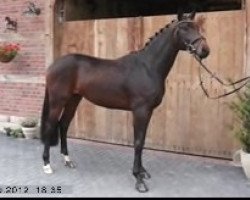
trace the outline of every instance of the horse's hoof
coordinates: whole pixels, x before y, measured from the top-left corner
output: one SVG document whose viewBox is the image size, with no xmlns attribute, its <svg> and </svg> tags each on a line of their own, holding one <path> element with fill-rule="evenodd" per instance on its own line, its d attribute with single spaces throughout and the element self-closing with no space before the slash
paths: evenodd
<svg viewBox="0 0 250 200">
<path fill-rule="evenodd" d="M 46 164 L 48 165 L 43 166 L 43 169 L 44 173 L 48 174 L 52 174 L 53 172 L 52 168 L 51 168 L 50 164 Z"/>
<path fill-rule="evenodd" d="M 72 168 L 76 168 L 76 165 L 71 161 L 66 161 L 65 164 L 66 167 Z"/>
<path fill-rule="evenodd" d="M 147 180 L 151 178 L 151 175 L 146 171 L 144 171 L 140 173 L 140 175 L 142 178 Z"/>
<path fill-rule="evenodd" d="M 135 187 L 137 191 L 141 193 L 145 193 L 149 191 L 149 190 L 146 184 L 142 181 L 137 181 Z"/>
<path fill-rule="evenodd" d="M 61 155 L 65 158 L 64 159 L 65 166 L 71 168 L 75 168 L 76 166 L 75 165 L 70 159 L 68 155 L 63 155 L 63 154 Z"/>
</svg>

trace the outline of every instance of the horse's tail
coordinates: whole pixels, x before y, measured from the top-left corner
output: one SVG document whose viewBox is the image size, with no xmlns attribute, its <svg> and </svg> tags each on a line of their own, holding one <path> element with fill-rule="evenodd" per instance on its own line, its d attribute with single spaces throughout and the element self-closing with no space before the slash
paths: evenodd
<svg viewBox="0 0 250 200">
<path fill-rule="evenodd" d="M 48 118 L 50 109 L 49 104 L 49 95 L 47 87 L 45 90 L 45 96 L 44 100 L 42 113 L 41 120 L 40 137 L 43 144 L 45 144 L 45 142 L 49 140 L 49 145 L 52 146 L 56 146 L 58 144 L 59 132 L 58 126 L 56 126 L 56 128 L 55 132 L 51 133 L 48 133 L 46 130 L 46 125 L 48 122 Z"/>
</svg>

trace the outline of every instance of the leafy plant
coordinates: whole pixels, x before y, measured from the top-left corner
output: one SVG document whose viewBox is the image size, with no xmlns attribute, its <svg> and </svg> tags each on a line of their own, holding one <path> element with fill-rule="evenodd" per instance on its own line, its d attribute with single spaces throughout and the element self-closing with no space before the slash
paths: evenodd
<svg viewBox="0 0 250 200">
<path fill-rule="evenodd" d="M 24 138 L 24 136 L 21 128 L 17 128 L 15 129 L 8 127 L 6 127 L 4 128 L 6 135 L 10 137 L 11 136 L 15 138 Z"/>
<path fill-rule="evenodd" d="M 22 122 L 21 121 L 21 126 L 27 128 L 31 128 L 36 127 L 38 123 L 37 119 L 29 118 L 27 119 Z"/>
<path fill-rule="evenodd" d="M 242 148 L 245 152 L 250 153 L 250 86 L 247 86 L 247 88 L 244 92 L 240 94 L 238 92 L 238 97 L 236 101 L 233 102 L 229 105 L 231 109 L 235 114 L 236 118 L 236 123 L 234 127 L 233 128 L 233 132 L 234 132 L 237 139 L 238 139 L 242 146 Z"/>
<path fill-rule="evenodd" d="M 21 128 L 16 128 L 18 129 L 13 129 L 11 133 L 12 136 L 16 138 L 24 138 L 25 137 L 23 133 Z"/>
<path fill-rule="evenodd" d="M 11 131 L 13 130 L 9 127 L 4 127 L 5 132 L 7 136 L 11 136 Z"/>
</svg>

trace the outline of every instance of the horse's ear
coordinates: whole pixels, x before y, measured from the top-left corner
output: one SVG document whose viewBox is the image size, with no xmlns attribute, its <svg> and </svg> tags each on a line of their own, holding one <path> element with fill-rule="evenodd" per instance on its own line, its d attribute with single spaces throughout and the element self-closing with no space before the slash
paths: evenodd
<svg viewBox="0 0 250 200">
<path fill-rule="evenodd" d="M 190 14 L 189 17 L 192 21 L 195 17 L 196 13 L 196 12 L 194 9 Z"/>
<path fill-rule="evenodd" d="M 181 8 L 178 8 L 178 14 L 177 12 L 178 18 L 177 16 L 179 22 L 180 21 L 183 19 L 184 11 L 183 13 L 183 8 L 179 7 Z"/>
</svg>

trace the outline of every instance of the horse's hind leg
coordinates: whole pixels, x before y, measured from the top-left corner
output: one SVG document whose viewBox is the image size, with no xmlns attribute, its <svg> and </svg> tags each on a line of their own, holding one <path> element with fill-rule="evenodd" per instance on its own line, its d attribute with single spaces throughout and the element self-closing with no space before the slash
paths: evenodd
<svg viewBox="0 0 250 200">
<path fill-rule="evenodd" d="M 60 130 L 61 144 L 61 153 L 64 157 L 65 162 L 65 166 L 72 168 L 76 167 L 75 166 L 69 157 L 67 145 L 67 134 L 68 128 L 72 119 L 73 118 L 78 105 L 82 98 L 81 96 L 75 95 L 71 97 L 71 98 L 67 103 L 65 107 L 59 123 Z"/>
<path fill-rule="evenodd" d="M 46 139 L 44 143 L 44 149 L 43 156 L 44 166 L 43 168 L 45 173 L 53 173 L 53 171 L 50 165 L 50 147 L 52 144 L 53 141 L 53 145 L 56 145 L 58 138 L 58 120 L 62 111 L 62 109 L 63 107 L 59 105 L 54 105 L 52 106 L 51 106 L 48 119 L 46 123 L 46 127 L 45 131 Z"/>
<path fill-rule="evenodd" d="M 136 189 L 140 192 L 147 192 L 148 188 L 143 179 L 146 178 L 150 178 L 150 174 L 145 170 L 142 164 L 142 153 L 144 145 L 147 128 L 152 114 L 152 110 L 146 107 L 139 107 L 141 108 L 137 108 L 133 111 L 134 123 L 134 145 L 135 151 L 134 160 L 133 175 L 135 176 L 136 180 Z"/>
</svg>

